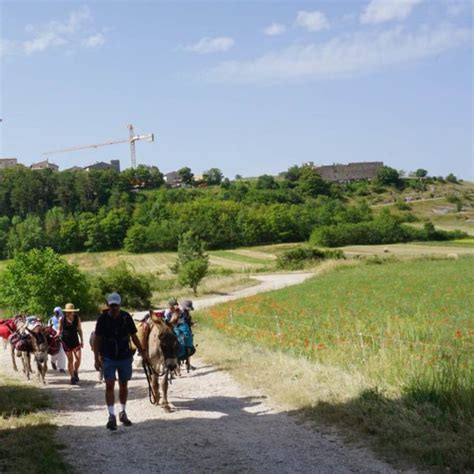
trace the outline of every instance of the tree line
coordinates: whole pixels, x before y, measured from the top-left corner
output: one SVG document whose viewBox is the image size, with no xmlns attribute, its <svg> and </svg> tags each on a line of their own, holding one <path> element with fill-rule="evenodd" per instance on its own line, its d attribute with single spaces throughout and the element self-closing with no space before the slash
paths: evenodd
<svg viewBox="0 0 474 474">
<path fill-rule="evenodd" d="M 180 236 L 191 230 L 204 241 L 209 249 L 307 240 L 315 227 L 365 222 L 373 220 L 372 211 L 362 199 L 357 205 L 347 205 L 347 195 L 363 196 L 368 187 L 400 186 L 400 174 L 388 166 L 382 169 L 378 178 L 372 183 L 346 184 L 330 184 L 323 181 L 313 166 L 293 166 L 279 176 L 262 175 L 255 179 L 230 181 L 215 167 L 205 172 L 201 181 L 193 182 L 193 174 L 189 168 L 179 169 L 183 187 L 171 189 L 165 185 L 163 175 L 158 168 L 142 166 L 118 172 L 114 170 L 68 171 L 54 173 L 50 170 L 33 171 L 20 166 L 0 171 L 0 258 L 10 258 L 18 251 L 49 247 L 60 253 L 109 250 L 123 248 L 132 252 L 177 250 Z"/>
</svg>

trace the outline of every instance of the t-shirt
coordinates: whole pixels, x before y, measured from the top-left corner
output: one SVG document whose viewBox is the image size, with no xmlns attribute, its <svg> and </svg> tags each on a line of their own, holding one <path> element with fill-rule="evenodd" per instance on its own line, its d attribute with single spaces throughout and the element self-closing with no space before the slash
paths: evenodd
<svg viewBox="0 0 474 474">
<path fill-rule="evenodd" d="M 101 336 L 102 340 L 99 349 L 99 353 L 104 357 L 116 360 L 126 359 L 132 356 L 132 352 L 129 339 L 132 335 L 137 333 L 137 329 L 133 320 L 129 313 L 121 310 L 119 315 L 116 319 L 107 312 L 102 313 L 98 318 L 96 325 L 95 332 L 96 336 Z"/>
</svg>

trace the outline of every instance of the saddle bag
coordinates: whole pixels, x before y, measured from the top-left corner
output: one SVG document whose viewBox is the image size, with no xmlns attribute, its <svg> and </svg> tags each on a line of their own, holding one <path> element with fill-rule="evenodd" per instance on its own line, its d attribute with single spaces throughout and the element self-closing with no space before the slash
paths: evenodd
<svg viewBox="0 0 474 474">
<path fill-rule="evenodd" d="M 196 352 L 195 346 L 193 344 L 193 336 L 190 327 L 185 323 L 177 325 L 174 329 L 174 331 L 178 341 L 179 346 L 179 350 L 177 356 L 178 360 L 185 360 Z"/>
<path fill-rule="evenodd" d="M 29 336 L 25 334 L 14 333 L 9 337 L 9 341 L 15 349 L 16 351 L 25 352 L 31 352 L 32 350 L 32 346 L 31 341 Z"/>
</svg>

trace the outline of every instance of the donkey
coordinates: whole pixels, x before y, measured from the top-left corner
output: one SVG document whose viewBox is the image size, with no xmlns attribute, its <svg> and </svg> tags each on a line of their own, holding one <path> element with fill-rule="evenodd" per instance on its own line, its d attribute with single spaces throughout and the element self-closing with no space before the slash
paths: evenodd
<svg viewBox="0 0 474 474">
<path fill-rule="evenodd" d="M 151 369 L 151 388 L 157 405 L 160 403 L 160 385 L 161 385 L 162 400 L 161 405 L 166 412 L 170 412 L 171 410 L 168 400 L 168 392 L 169 380 L 173 371 L 177 368 L 177 363 L 178 343 L 177 338 L 172 329 L 164 320 L 161 313 L 156 314 L 150 310 L 150 317 L 147 322 L 144 322 L 139 325 L 138 334 L 142 346 L 148 349 L 148 363 Z M 160 384 L 159 377 L 162 377 Z"/>
<path fill-rule="evenodd" d="M 41 324 L 31 330 L 25 324 L 18 332 L 11 336 L 10 342 L 12 343 L 12 359 L 15 371 L 17 369 L 15 359 L 15 351 L 17 356 L 21 358 L 23 370 L 27 379 L 30 380 L 30 375 L 33 371 L 31 365 L 31 354 L 33 354 L 38 374 L 38 379 L 45 384 L 45 377 L 47 369 L 48 349 L 49 345 L 47 337 Z M 21 341 L 21 345 L 17 343 L 18 339 L 12 339 L 17 335 Z"/>
<path fill-rule="evenodd" d="M 15 353 L 17 357 L 22 357 L 22 351 L 16 349 L 16 343 L 19 339 L 24 338 L 26 330 L 26 320 L 24 316 L 18 316 L 14 318 L 15 327 L 15 331 L 11 333 L 8 339 L 10 346 L 12 363 L 14 371 L 19 371 L 16 363 Z M 31 373 L 31 365 L 29 365 L 29 369 Z"/>
<path fill-rule="evenodd" d="M 45 378 L 47 370 L 48 352 L 49 344 L 48 339 L 44 331 L 45 328 L 41 327 L 31 331 L 27 329 L 30 334 L 32 346 L 32 350 L 36 364 L 37 369 L 38 373 L 38 380 L 45 384 L 46 384 Z M 28 360 L 31 354 L 27 353 Z"/>
</svg>

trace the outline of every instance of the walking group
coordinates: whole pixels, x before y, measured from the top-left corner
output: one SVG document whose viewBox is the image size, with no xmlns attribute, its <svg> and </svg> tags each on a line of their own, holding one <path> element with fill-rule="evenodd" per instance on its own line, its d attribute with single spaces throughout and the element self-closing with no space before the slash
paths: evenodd
<svg viewBox="0 0 474 474">
<path fill-rule="evenodd" d="M 179 361 L 185 362 L 188 371 L 194 369 L 189 359 L 194 352 L 192 329 L 193 323 L 190 311 L 194 310 L 192 301 L 186 300 L 180 303 L 173 297 L 169 302 L 168 308 L 163 311 L 150 310 L 146 315 L 136 320 L 127 312 L 121 308 L 122 301 L 120 295 L 115 292 L 108 295 L 105 305 L 98 317 L 89 342 L 94 355 L 94 366 L 105 383 L 105 399 L 107 407 L 108 419 L 106 426 L 109 430 L 117 430 L 117 421 L 115 413 L 115 384 L 118 380 L 120 409 L 117 419 L 125 426 L 132 426 L 131 422 L 127 415 L 126 406 L 128 395 L 128 383 L 132 377 L 132 367 L 134 352 L 138 352 L 144 364 L 151 368 L 153 373 L 153 388 L 155 399 L 159 400 L 158 376 L 162 373 L 179 370 Z M 69 374 L 71 385 L 80 385 L 80 371 L 84 337 L 79 309 L 72 303 L 67 303 L 63 308 L 56 306 L 46 328 L 36 317 L 18 317 L 8 321 L 8 327 L 11 334 L 8 339 L 12 346 L 12 357 L 15 369 L 14 351 L 28 354 L 28 358 L 24 365 L 30 365 L 29 356 L 32 352 L 37 363 L 41 360 L 43 370 L 38 367 L 38 371 L 43 373 L 43 383 L 48 352 L 53 370 Z M 12 337 L 20 333 L 30 340 L 27 346 L 19 346 Z M 45 347 L 45 355 L 39 356 L 38 341 L 42 335 L 48 343 Z M 168 381 L 166 376 L 165 386 L 162 390 L 165 407 L 167 407 L 167 391 Z M 160 342 L 154 345 L 150 342 L 150 354 L 148 341 L 154 332 L 158 335 L 152 339 Z"/>
</svg>

